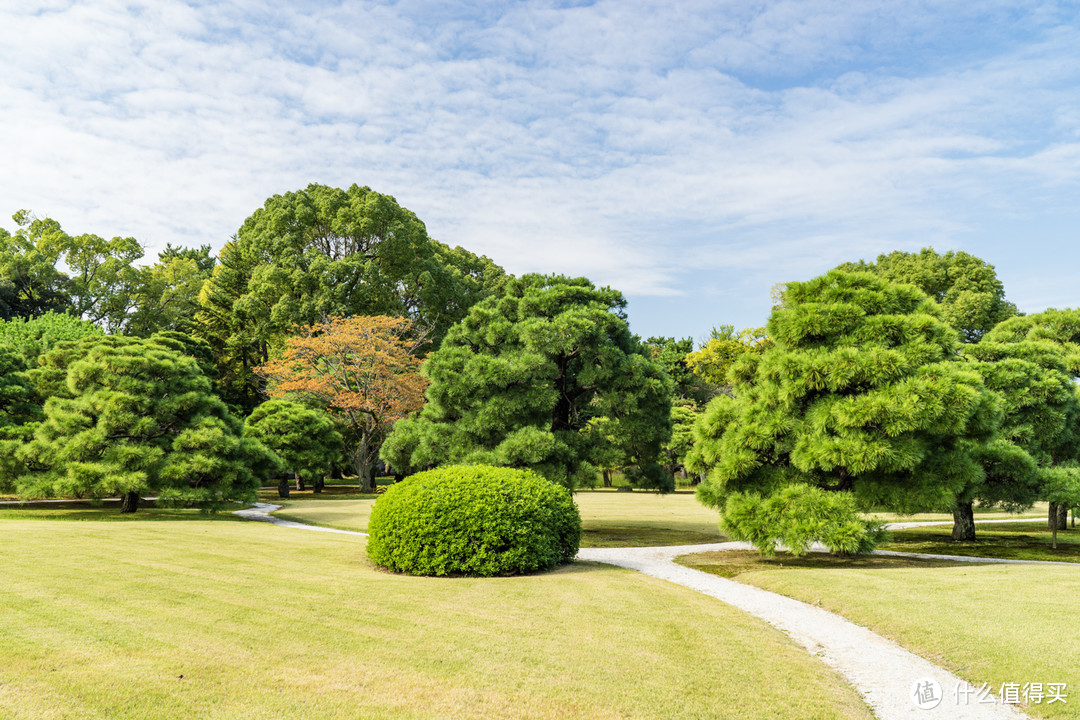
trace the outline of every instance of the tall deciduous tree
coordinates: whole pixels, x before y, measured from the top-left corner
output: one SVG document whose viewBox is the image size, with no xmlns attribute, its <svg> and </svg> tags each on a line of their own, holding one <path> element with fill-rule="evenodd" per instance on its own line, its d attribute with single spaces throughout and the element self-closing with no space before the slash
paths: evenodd
<svg viewBox="0 0 1080 720">
<path fill-rule="evenodd" d="M 451 249 L 429 238 L 424 223 L 389 196 L 355 185 L 345 190 L 312 184 L 300 191 L 272 197 L 243 223 L 234 241 L 223 247 L 217 268 L 201 294 L 203 331 L 219 351 L 219 364 L 230 400 L 252 408 L 261 393 L 251 368 L 267 361 L 272 351 L 295 325 L 311 325 L 328 316 L 388 315 L 406 317 L 424 330 L 429 342 L 437 345 L 449 326 L 461 318 L 471 305 L 501 285 L 504 272 L 493 263 L 459 248 Z"/>
<path fill-rule="evenodd" d="M 203 287 L 211 276 L 217 260 L 210 253 L 210 245 L 205 245 L 196 249 L 176 248 L 170 245 L 160 253 L 158 262 L 152 266 L 141 269 L 138 287 L 134 297 L 134 306 L 125 325 L 125 333 L 144 337 L 160 331 L 178 331 L 191 334 L 198 328 L 196 317 L 201 308 L 199 298 Z"/>
<path fill-rule="evenodd" d="M 37 218 L 27 211 L 21 211 L 13 216 L 20 228 L 14 235 L 0 231 L 0 297 L 0 315 L 5 318 L 20 317 L 31 318 L 51 310 L 68 312 L 76 317 L 89 320 L 112 332 L 122 330 L 134 306 L 142 272 L 133 265 L 143 254 L 143 247 L 133 238 L 114 237 L 111 241 L 92 234 L 73 236 L 64 231 L 58 222 L 49 218 Z M 70 275 L 57 268 L 62 262 Z"/>
<path fill-rule="evenodd" d="M 696 429 L 695 461 L 712 470 L 697 492 L 703 502 L 721 509 L 732 493 L 758 492 L 766 496 L 791 483 L 852 492 L 863 507 L 882 506 L 902 511 L 949 507 L 966 484 L 977 482 L 983 471 L 973 454 L 990 438 L 1000 422 L 999 399 L 984 388 L 981 377 L 957 358 L 957 334 L 941 320 L 939 307 L 914 286 L 889 283 L 871 274 L 834 271 L 810 281 L 786 285 L 783 306 L 773 311 L 767 329 L 773 345 L 760 354 L 743 354 L 729 374 L 734 383 L 734 397 L 722 396 L 711 402 Z"/>
<path fill-rule="evenodd" d="M 51 310 L 61 312 L 69 308 L 70 300 L 67 294 L 67 277 L 55 267 L 68 238 L 55 220 L 34 218 L 28 211 L 21 211 L 13 216 L 19 228 L 14 235 L 0 227 L 0 319 L 36 317 Z"/>
<path fill-rule="evenodd" d="M 996 275 L 995 268 L 981 259 L 962 251 L 950 251 L 942 255 L 929 248 L 924 248 L 918 254 L 899 251 L 880 255 L 875 263 L 858 262 L 841 265 L 839 269 L 851 271 L 870 271 L 889 281 L 913 284 L 942 306 L 942 319 L 960 333 L 962 342 L 975 343 L 1000 322 L 1017 314 L 1016 306 L 1005 299 L 1004 287 Z"/>
<path fill-rule="evenodd" d="M 15 458 L 24 468 L 16 482 L 22 494 L 29 497 L 102 497 L 119 494 L 123 499 L 122 512 L 135 512 L 141 494 L 156 493 L 161 500 L 215 507 L 228 500 L 251 500 L 275 459 L 257 441 L 241 437 L 242 425 L 210 390 L 210 384 L 194 360 L 150 341 L 111 335 L 96 341 L 82 357 L 69 363 L 66 375 L 67 397 L 50 397 L 44 408 L 44 420 L 35 427 L 32 440 L 16 449 Z"/>
<path fill-rule="evenodd" d="M 428 403 L 418 417 L 399 421 L 381 454 L 393 467 L 412 470 L 449 463 L 482 464 L 530 468 L 566 486 L 596 481 L 592 442 L 603 436 L 605 456 L 616 450 L 631 467 L 631 479 L 642 485 L 670 489 L 671 481 L 657 462 L 662 445 L 670 435 L 670 380 L 648 358 L 647 349 L 630 334 L 624 313 L 625 301 L 618 291 L 596 287 L 585 278 L 531 275 L 508 281 L 504 294 L 477 303 L 425 363 L 422 371 L 432 381 L 427 392 Z M 590 431 L 590 421 L 603 417 L 603 433 Z"/>
<path fill-rule="evenodd" d="M 374 467 L 382 441 L 396 421 L 422 408 L 426 380 L 419 374 L 420 358 L 415 354 L 423 339 L 414 335 L 412 322 L 404 318 L 385 316 L 362 316 L 350 318 L 335 318 L 302 328 L 299 334 L 289 338 L 281 354 L 255 370 L 267 380 L 269 393 L 275 397 L 296 397 L 325 408 L 341 420 L 347 433 L 350 452 L 363 489 L 368 492 L 374 491 Z"/>
</svg>

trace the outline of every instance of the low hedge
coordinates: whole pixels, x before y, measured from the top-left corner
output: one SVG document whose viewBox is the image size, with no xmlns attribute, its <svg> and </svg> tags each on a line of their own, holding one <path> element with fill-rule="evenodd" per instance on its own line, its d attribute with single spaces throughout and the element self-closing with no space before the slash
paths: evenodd
<svg viewBox="0 0 1080 720">
<path fill-rule="evenodd" d="M 486 466 L 449 466 L 415 474 L 391 487 L 375 502 L 369 522 L 368 555 L 374 562 L 389 569 L 410 574 L 438 576 L 455 575 L 488 576 L 521 574 L 546 569 L 573 559 L 579 548 L 581 532 L 580 514 L 566 489 L 530 471 Z"/>
</svg>

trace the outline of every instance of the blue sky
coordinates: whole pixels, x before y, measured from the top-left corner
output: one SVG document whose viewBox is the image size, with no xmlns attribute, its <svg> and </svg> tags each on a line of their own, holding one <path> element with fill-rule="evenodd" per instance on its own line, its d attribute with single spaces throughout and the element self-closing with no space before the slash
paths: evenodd
<svg viewBox="0 0 1080 720">
<path fill-rule="evenodd" d="M 635 333 L 703 337 L 714 324 L 761 325 L 767 318 L 773 284 L 812 277 L 838 264 L 896 249 L 968 250 L 995 265 L 1010 298 L 1026 311 L 1080 305 L 1080 4 L 1073 2 L 840 1 L 758 2 L 380 2 L 56 2 L 0 3 L 0 211 L 5 217 L 23 208 L 58 219 L 69 232 L 136 236 L 153 254 L 167 244 L 221 246 L 267 197 L 315 183 L 369 185 L 417 213 L 435 239 L 488 255 L 514 273 L 538 271 L 582 275 L 625 292 Z"/>
</svg>

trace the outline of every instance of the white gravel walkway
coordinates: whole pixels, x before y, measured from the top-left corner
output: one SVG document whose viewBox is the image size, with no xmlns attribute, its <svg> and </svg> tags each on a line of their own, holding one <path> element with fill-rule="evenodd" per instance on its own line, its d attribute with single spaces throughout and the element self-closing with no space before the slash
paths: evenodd
<svg viewBox="0 0 1080 720">
<path fill-rule="evenodd" d="M 362 536 L 367 537 L 367 533 L 356 531 L 351 531 L 319 526 L 282 519 L 270 515 L 283 506 L 266 503 L 255 503 L 252 507 L 232 512 L 236 515 L 245 519 L 265 522 L 283 527 L 303 529 L 315 531 Z"/>
</svg>

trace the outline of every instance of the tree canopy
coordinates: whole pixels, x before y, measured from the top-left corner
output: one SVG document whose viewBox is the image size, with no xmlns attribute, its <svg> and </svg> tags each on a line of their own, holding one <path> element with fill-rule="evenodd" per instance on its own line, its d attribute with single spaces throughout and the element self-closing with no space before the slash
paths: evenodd
<svg viewBox="0 0 1080 720">
<path fill-rule="evenodd" d="M 1017 314 L 1016 306 L 1005 299 L 1004 286 L 997 277 L 994 267 L 982 260 L 963 251 L 950 251 L 942 255 L 929 248 L 923 248 L 918 254 L 899 251 L 880 255 L 875 263 L 859 262 L 842 264 L 839 269 L 851 271 L 870 271 L 889 281 L 913 284 L 941 305 L 941 318 L 960 333 L 961 340 L 968 343 L 976 342 L 1000 322 Z"/>
<path fill-rule="evenodd" d="M 566 486 L 595 481 L 593 433 L 588 431 L 591 419 L 605 418 L 608 442 L 623 454 L 639 484 L 669 489 L 672 480 L 657 463 L 661 447 L 670 435 L 670 379 L 648 359 L 648 350 L 630 334 L 624 314 L 625 300 L 618 291 L 596 287 L 586 279 L 557 276 L 528 275 L 508 281 L 504 293 L 477 303 L 425 363 L 421 371 L 430 380 L 425 407 L 418 416 L 398 422 L 382 450 L 382 457 L 396 468 L 415 470 L 443 464 L 485 464 L 532 469 Z"/>
<path fill-rule="evenodd" d="M 957 358 L 957 334 L 942 321 L 939 306 L 914 286 L 890 283 L 870 273 L 836 270 L 810 281 L 787 284 L 782 305 L 773 312 L 766 329 L 774 344 L 760 353 L 743 354 L 730 372 L 735 397 L 722 396 L 711 402 L 697 427 L 693 462 L 711 472 L 698 489 L 700 499 L 719 508 L 732 493 L 757 492 L 767 496 L 790 483 L 852 492 L 862 507 L 886 507 L 905 512 L 951 506 L 957 493 L 980 477 L 982 470 L 972 453 L 996 431 L 1002 415 L 995 395 L 984 388 L 981 376 Z"/>
<path fill-rule="evenodd" d="M 459 248 L 449 248 L 429 238 L 423 222 L 389 196 L 355 184 L 346 190 L 313 184 L 302 190 L 274 196 L 244 222 L 235 239 L 224 246 L 212 275 L 200 294 L 202 333 L 214 342 L 226 390 L 232 401 L 252 408 L 261 393 L 251 369 L 266 362 L 294 326 L 312 324 L 332 316 L 386 315 L 406 317 L 424 331 L 430 343 L 436 346 L 446 332 L 476 302 L 502 285 L 504 273 L 495 263 Z"/>
</svg>

